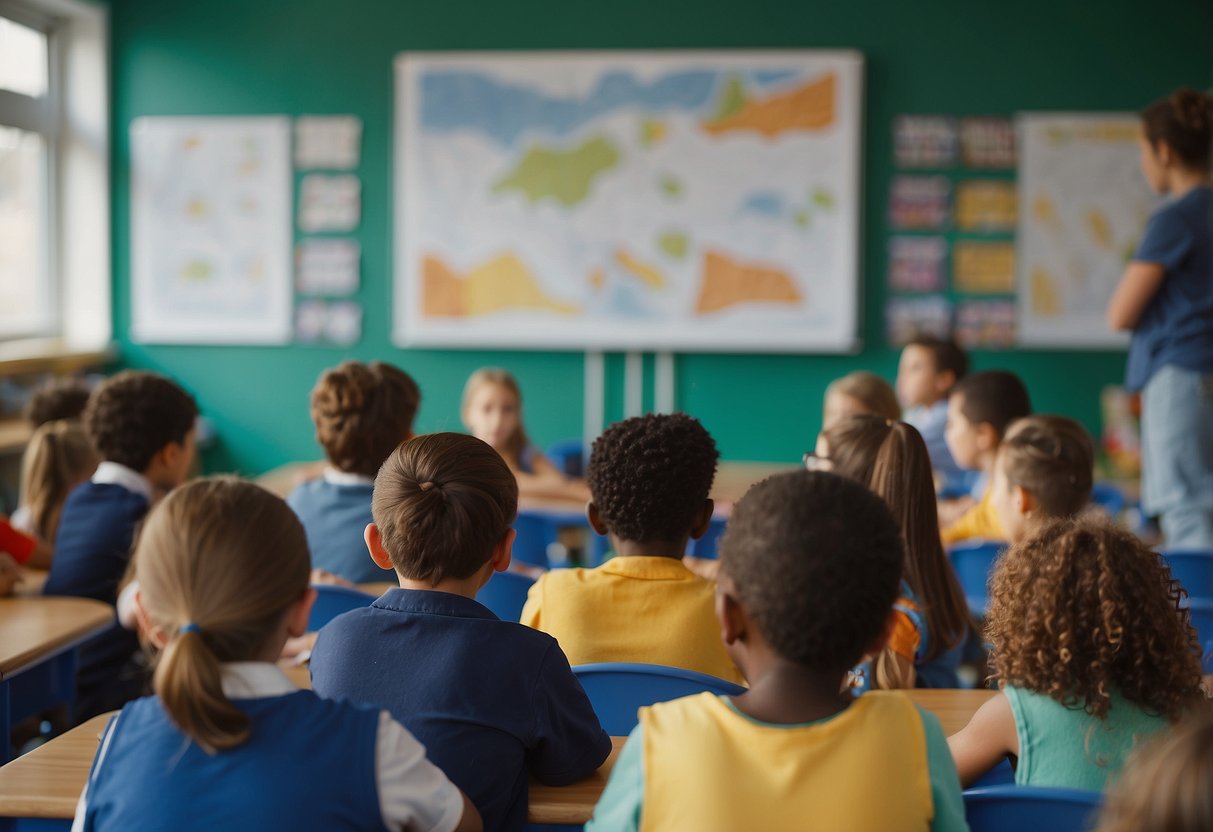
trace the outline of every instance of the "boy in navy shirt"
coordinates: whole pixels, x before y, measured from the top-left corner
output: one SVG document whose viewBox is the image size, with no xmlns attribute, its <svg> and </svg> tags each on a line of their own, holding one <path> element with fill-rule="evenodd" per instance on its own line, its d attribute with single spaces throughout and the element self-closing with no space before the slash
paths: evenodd
<svg viewBox="0 0 1213 832">
<path fill-rule="evenodd" d="M 51 570 L 43 591 L 45 595 L 86 597 L 116 605 L 119 585 L 127 571 L 136 530 L 155 498 L 184 482 L 193 461 L 197 407 L 194 399 L 171 380 L 149 372 L 127 371 L 110 378 L 95 392 L 84 412 L 84 424 L 103 460 L 91 478 L 71 492 L 61 512 Z M 82 645 L 77 680 L 76 715 L 78 722 L 115 708 L 145 692 L 147 675 L 135 633 L 114 622 L 110 629 Z"/>
<path fill-rule="evenodd" d="M 518 484 L 506 464 L 488 444 L 464 434 L 442 433 L 415 438 L 395 449 L 376 476 L 372 507 L 374 522 L 365 531 L 371 558 L 383 568 L 395 568 L 400 584 L 368 607 L 338 616 L 319 633 L 311 658 L 312 689 L 324 698 L 342 698 L 386 708 L 426 746 L 428 755 L 480 810 L 486 830 L 521 830 L 526 819 L 528 773 L 549 786 L 570 784 L 594 772 L 607 758 L 612 746 L 555 639 L 517 623 L 501 621 L 473 598 L 494 573 L 509 567 Z"/>
</svg>

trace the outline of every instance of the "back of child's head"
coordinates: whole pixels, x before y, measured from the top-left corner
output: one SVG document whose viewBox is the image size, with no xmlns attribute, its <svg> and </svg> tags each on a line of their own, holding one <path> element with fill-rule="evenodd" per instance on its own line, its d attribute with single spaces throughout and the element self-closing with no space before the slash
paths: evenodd
<svg viewBox="0 0 1213 832">
<path fill-rule="evenodd" d="M 889 614 L 898 593 L 902 567 L 902 540 L 898 526 L 884 501 L 858 482 L 833 473 L 798 471 L 772 477 L 752 487 L 734 509 L 721 543 L 721 568 L 747 612 L 772 648 L 783 658 L 817 671 L 837 671 L 840 675 L 856 664 L 884 633 Z"/>
<path fill-rule="evenodd" d="M 322 373 L 311 393 L 310 406 L 318 443 L 323 447 L 330 463 L 341 471 L 373 477 L 389 454 L 410 435 L 421 396 L 418 386 L 408 374 L 390 364 L 374 361 L 366 364 L 355 361 L 347 361 Z"/>
<path fill-rule="evenodd" d="M 426 581 L 434 585 L 447 578 L 466 579 L 490 560 L 494 547 L 504 539 L 517 513 L 518 488 L 516 479 L 500 455 L 492 447 L 475 437 L 454 433 L 438 433 L 418 437 L 399 446 L 384 463 L 375 481 L 371 510 L 384 547 L 398 573 L 409 580 Z"/>
<path fill-rule="evenodd" d="M 903 349 L 912 347 L 919 348 L 929 353 L 932 359 L 935 374 L 952 373 L 954 384 L 964 378 L 968 372 L 968 358 L 964 350 L 952 339 L 942 339 L 927 335 L 919 335 L 908 342 Z"/>
<path fill-rule="evenodd" d="M 970 375 L 960 381 L 952 388 L 951 396 L 962 396 L 961 412 L 972 425 L 987 423 L 992 426 L 999 437 L 1003 436 L 1011 423 L 1032 413 L 1028 391 L 1019 377 L 1009 371 L 991 370 Z"/>
<path fill-rule="evenodd" d="M 987 613 L 987 639 L 993 644 L 991 664 L 999 681 L 1051 697 L 1063 705 L 1083 707 L 1098 718 L 1107 716 L 1115 692 L 1144 709 L 1175 721 L 1194 703 L 1202 700 L 1200 647 L 1187 610 L 1180 607 L 1181 591 L 1162 559 L 1127 530 L 1099 518 L 1079 517 L 1054 521 L 1010 549 L 999 560 L 991 580 L 990 603 Z"/>
<path fill-rule="evenodd" d="M 1207 832 L 1213 829 L 1213 746 L 1213 712 L 1206 707 L 1134 752 L 1117 784 L 1108 793 L 1096 832 Z"/>
<path fill-rule="evenodd" d="M 465 384 L 461 401 L 461 412 L 466 424 L 469 420 L 469 412 L 476 404 L 477 393 L 487 387 L 501 389 L 512 398 L 516 416 L 515 427 L 511 434 L 502 441 L 500 450 L 513 460 L 518 460 L 530 444 L 521 416 L 522 400 L 521 388 L 516 379 L 510 372 L 502 368 L 486 367 L 474 371 Z"/>
<path fill-rule="evenodd" d="M 103 459 L 120 464 L 139 472 L 145 471 L 157 453 L 170 443 L 183 444 L 195 425 L 198 409 L 194 399 L 173 381 L 161 375 L 144 371 L 124 371 L 108 379 L 94 392 L 84 412 L 84 422 L 95 447 Z"/>
<path fill-rule="evenodd" d="M 1146 138 L 1156 151 L 1160 144 L 1165 142 L 1186 168 L 1205 172 L 1210 169 L 1213 150 L 1213 97 L 1184 86 L 1170 95 L 1154 102 L 1141 112 L 1143 130 Z"/>
<path fill-rule="evenodd" d="M 610 426 L 593 444 L 587 468 L 587 481 L 594 505 L 611 534 L 621 540 L 641 542 L 675 542 L 686 537 L 694 525 L 710 493 L 719 454 L 713 438 L 696 419 L 683 413 L 650 414 L 621 421 Z"/>
<path fill-rule="evenodd" d="M 963 591 L 944 553 L 939 532 L 936 498 L 930 458 L 924 441 L 916 429 L 905 423 L 872 416 L 855 416 L 844 419 L 822 433 L 828 447 L 832 470 L 866 485 L 889 505 L 902 531 L 906 545 L 904 576 L 917 597 L 925 603 L 929 631 L 932 635 L 928 659 L 956 644 L 965 634 L 969 618 Z"/>
<path fill-rule="evenodd" d="M 876 374 L 865 371 L 855 371 L 831 382 L 826 391 L 825 398 L 825 417 L 824 422 L 828 425 L 841 416 L 863 413 L 880 416 L 887 419 L 896 420 L 901 419 L 901 407 L 894 389 L 889 383 Z M 842 397 L 852 400 L 857 409 L 848 406 L 840 408 L 835 404 Z"/>
<path fill-rule="evenodd" d="M 36 428 L 48 422 L 63 420 L 80 420 L 91 395 L 91 390 L 86 382 L 77 378 L 51 379 L 39 386 L 32 395 L 25 408 L 25 416 L 31 427 Z"/>
<path fill-rule="evenodd" d="M 44 423 L 35 430 L 23 455 L 20 488 L 22 500 L 30 512 L 31 529 L 38 537 L 53 544 L 62 507 L 71 489 L 92 475 L 101 460 L 87 432 L 79 421 L 58 420 Z"/>
<path fill-rule="evenodd" d="M 1094 445 L 1086 430 L 1074 420 L 1056 415 L 1035 415 L 1013 422 L 999 448 L 999 464 L 1007 478 L 1008 485 L 1021 487 L 1032 494 L 1042 514 L 1049 517 L 1063 517 L 1077 514 L 1089 503 L 1093 485 Z"/>
<path fill-rule="evenodd" d="M 153 687 L 175 725 L 209 751 L 240 745 L 250 735 L 249 719 L 222 692 L 220 662 L 255 660 L 267 651 L 287 610 L 308 588 L 311 560 L 302 524 L 284 501 L 256 485 L 231 478 L 200 479 L 175 489 L 148 515 L 134 553 L 140 587 L 140 603 L 152 625 L 168 638 L 157 659 Z"/>
</svg>

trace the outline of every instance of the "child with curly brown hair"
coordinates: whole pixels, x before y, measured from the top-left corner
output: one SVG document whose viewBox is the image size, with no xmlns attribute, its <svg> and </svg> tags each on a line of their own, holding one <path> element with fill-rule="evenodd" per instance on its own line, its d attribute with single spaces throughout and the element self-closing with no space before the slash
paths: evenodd
<svg viewBox="0 0 1213 832">
<path fill-rule="evenodd" d="M 1180 607 L 1181 591 L 1162 559 L 1129 532 L 1099 519 L 1071 517 L 1045 526 L 1002 556 L 993 578 L 985 634 L 993 646 L 991 664 L 1002 691 L 977 710 L 969 724 L 948 740 L 963 783 L 969 785 L 1007 756 L 1017 758 L 1016 784 L 1101 790 L 1138 742 L 1160 732 L 1202 702 L 1200 649 L 1186 609 Z"/>
<path fill-rule="evenodd" d="M 305 527 L 313 565 L 354 583 L 385 581 L 391 577 L 369 558 L 363 539 L 364 529 L 373 521 L 371 509 L 373 478 L 386 458 L 404 441 L 412 436 L 413 421 L 420 404 L 420 389 L 409 375 L 388 363 L 347 361 L 322 373 L 311 394 L 311 411 L 317 442 L 324 448 L 328 464 L 319 478 L 300 484 L 286 499 Z"/>
</svg>

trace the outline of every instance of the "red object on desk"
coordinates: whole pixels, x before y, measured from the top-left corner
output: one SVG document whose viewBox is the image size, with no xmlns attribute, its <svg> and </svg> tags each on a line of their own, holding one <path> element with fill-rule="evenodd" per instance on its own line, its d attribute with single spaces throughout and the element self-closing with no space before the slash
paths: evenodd
<svg viewBox="0 0 1213 832">
<path fill-rule="evenodd" d="M 0 519 L 0 552 L 5 552 L 9 554 L 20 564 L 24 564 L 29 560 L 37 545 L 36 539 L 15 529 L 7 519 Z"/>
</svg>

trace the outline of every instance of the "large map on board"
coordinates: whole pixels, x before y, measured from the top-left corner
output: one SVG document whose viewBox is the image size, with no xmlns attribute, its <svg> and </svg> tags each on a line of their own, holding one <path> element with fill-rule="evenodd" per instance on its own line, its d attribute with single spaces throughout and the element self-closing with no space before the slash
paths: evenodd
<svg viewBox="0 0 1213 832">
<path fill-rule="evenodd" d="M 160 343 L 284 343 L 290 340 L 292 312 L 290 122 L 282 117 L 230 118 L 145 117 L 135 120 L 131 129 L 132 257 L 132 333 L 136 341 Z"/>
<path fill-rule="evenodd" d="M 399 343 L 460 346 L 720 350 L 848 350 L 856 345 L 858 196 L 862 58 L 841 52 L 685 53 L 587 53 L 405 54 L 397 62 L 395 338 Z"/>
<path fill-rule="evenodd" d="M 1157 201 L 1149 190 L 1139 166 L 1138 119 L 1131 114 L 1027 114 L 1019 117 L 1020 161 L 1019 175 L 1018 282 L 1018 336 L 1020 343 L 1038 346 L 1092 348 L 1127 346 L 1128 334 L 1111 332 L 1104 320 L 1107 304 L 1141 238 L 1149 214 Z"/>
</svg>

